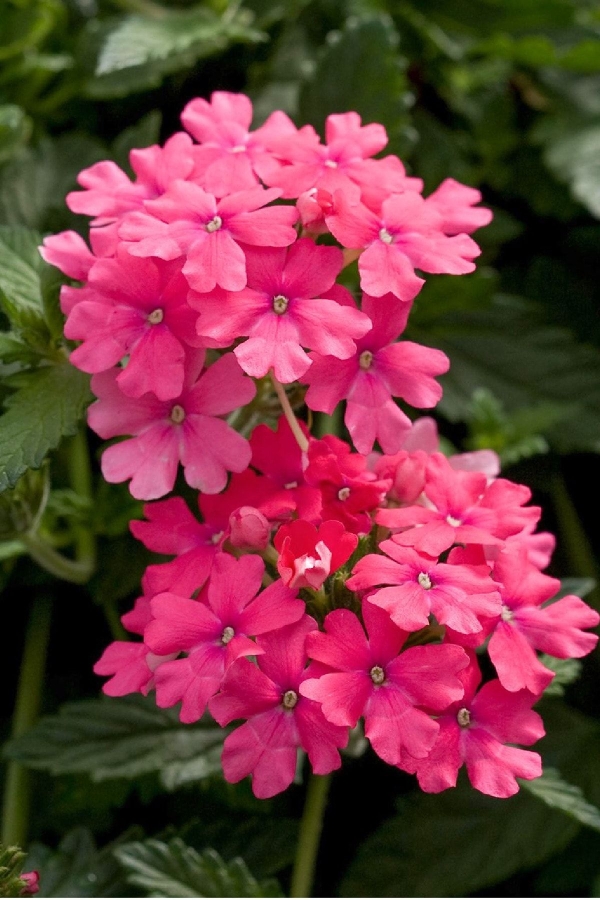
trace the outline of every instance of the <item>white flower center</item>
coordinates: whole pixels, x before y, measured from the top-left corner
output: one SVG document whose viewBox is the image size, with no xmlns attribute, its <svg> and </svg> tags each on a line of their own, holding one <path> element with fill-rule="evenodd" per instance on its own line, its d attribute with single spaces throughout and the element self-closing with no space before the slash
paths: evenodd
<svg viewBox="0 0 600 900">
<path fill-rule="evenodd" d="M 458 527 L 462 524 L 460 519 L 457 518 L 451 515 L 446 516 L 446 521 L 450 526 L 454 527 Z"/>
<path fill-rule="evenodd" d="M 164 313 L 162 309 L 158 308 L 149 314 L 148 318 L 148 322 L 153 325 L 159 324 L 163 321 Z"/>
<path fill-rule="evenodd" d="M 364 370 L 368 370 L 372 364 L 373 358 L 373 354 L 370 350 L 365 350 L 360 354 L 359 359 L 359 364 L 360 368 Z"/>
<path fill-rule="evenodd" d="M 386 244 L 391 244 L 393 241 L 393 236 L 388 232 L 386 228 L 381 228 L 379 232 L 379 236 L 380 240 Z"/>
<path fill-rule="evenodd" d="M 290 490 L 298 487 L 298 482 L 296 481 L 292 481 L 285 484 L 284 485 L 284 489 Z"/>
<path fill-rule="evenodd" d="M 433 585 L 430 577 L 426 572 L 421 572 L 418 576 L 417 580 L 420 586 L 427 590 L 431 589 Z"/>
<path fill-rule="evenodd" d="M 172 407 L 171 411 L 170 416 L 171 421 L 176 424 L 180 424 L 185 420 L 186 414 L 184 408 L 180 405 L 177 404 Z"/>
<path fill-rule="evenodd" d="M 346 501 L 349 497 L 351 492 L 349 487 L 344 487 L 339 490 L 337 495 L 339 500 L 342 501 Z"/>
<path fill-rule="evenodd" d="M 230 151 L 232 153 L 238 154 L 246 151 L 246 146 L 244 145 L 237 145 L 233 147 L 232 147 Z"/>
<path fill-rule="evenodd" d="M 206 223 L 205 228 L 207 232 L 211 233 L 216 231 L 221 228 L 223 223 L 221 217 L 216 214 L 213 219 Z"/>
<path fill-rule="evenodd" d="M 338 163 L 336 161 L 331 159 L 327 159 L 324 164 L 327 167 L 332 168 L 336 168 L 338 167 Z"/>
<path fill-rule="evenodd" d="M 285 709 L 293 709 L 296 705 L 298 701 L 298 696 L 296 692 L 292 690 L 289 690 L 284 693 L 282 700 L 282 704 Z"/>
<path fill-rule="evenodd" d="M 385 680 L 385 673 L 382 667 L 378 666 L 374 666 L 370 671 L 370 676 L 374 684 L 381 685 Z"/>
<path fill-rule="evenodd" d="M 223 631 L 221 638 L 221 644 L 226 645 L 231 641 L 235 634 L 234 629 L 230 626 L 226 626 Z"/>
<path fill-rule="evenodd" d="M 282 295 L 278 295 L 273 298 L 273 308 L 274 312 L 278 315 L 283 315 L 286 311 L 288 307 L 289 303 L 289 299 Z"/>
<path fill-rule="evenodd" d="M 511 621 L 513 618 L 513 611 L 509 608 L 503 604 L 501 612 L 501 619 L 504 621 Z"/>
<path fill-rule="evenodd" d="M 470 711 L 466 708 L 461 708 L 457 714 L 457 719 L 458 723 L 462 728 L 466 728 L 470 725 L 471 721 Z"/>
</svg>

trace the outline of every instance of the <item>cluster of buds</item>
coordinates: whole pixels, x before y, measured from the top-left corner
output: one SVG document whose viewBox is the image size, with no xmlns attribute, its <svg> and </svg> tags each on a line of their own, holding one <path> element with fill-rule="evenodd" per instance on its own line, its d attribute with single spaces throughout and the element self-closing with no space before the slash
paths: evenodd
<svg viewBox="0 0 600 900">
<path fill-rule="evenodd" d="M 433 419 L 409 420 L 394 399 L 420 409 L 434 407 L 442 393 L 436 380 L 450 365 L 443 352 L 400 339 L 423 278 L 416 273 L 468 274 L 479 251 L 469 233 L 491 220 L 476 191 L 449 179 L 427 198 L 396 156 L 374 158 L 388 142 L 384 128 L 349 113 L 327 118 L 325 145 L 310 126 L 299 129 L 280 111 L 252 132 L 249 98 L 221 92 L 188 103 L 181 118 L 185 129 L 160 146 L 131 152 L 134 181 L 109 161 L 80 173 L 81 190 L 66 198 L 71 210 L 91 215 L 90 247 L 72 231 L 45 240 L 44 258 L 83 285 L 62 288 L 66 337 L 80 341 L 71 362 L 93 375 L 89 425 L 103 438 L 126 437 L 103 451 L 102 472 L 111 483 L 129 480 L 132 495 L 146 501 L 145 520 L 131 522 L 132 531 L 149 549 L 174 558 L 147 568 L 134 609 L 123 616 L 123 625 L 142 640 L 115 641 L 94 667 L 110 696 L 155 691 L 159 707 L 179 705 L 181 721 L 191 723 L 208 713 L 223 727 L 243 719 L 224 740 L 223 771 L 231 783 L 250 775 L 256 797 L 271 797 L 293 782 L 299 749 L 305 751 L 315 774 L 325 774 L 341 766 L 340 752 L 361 719 L 372 749 L 386 762 L 416 775 L 423 790 L 434 792 L 453 786 L 464 763 L 474 788 L 504 798 L 518 791 L 517 778 L 535 779 L 542 772 L 539 754 L 524 749 L 545 733 L 533 706 L 553 678 L 536 651 L 560 658 L 581 657 L 595 647 L 598 615 L 575 595 L 553 600 L 561 584 L 544 574 L 555 540 L 536 530 L 541 515 L 526 487 L 501 478 L 495 453 L 442 456 Z M 328 413 L 345 400 L 345 423 L 355 449 L 337 437 L 314 438 L 292 410 L 285 387 L 300 382 L 308 409 Z M 242 414 L 269 377 L 284 412 L 275 430 Z M 172 491 L 180 462 L 187 485 L 198 490 L 199 519 Z M 361 301 L 337 281 L 343 268 L 358 259 Z M 480 686 L 485 655 L 497 676 Z"/>
</svg>

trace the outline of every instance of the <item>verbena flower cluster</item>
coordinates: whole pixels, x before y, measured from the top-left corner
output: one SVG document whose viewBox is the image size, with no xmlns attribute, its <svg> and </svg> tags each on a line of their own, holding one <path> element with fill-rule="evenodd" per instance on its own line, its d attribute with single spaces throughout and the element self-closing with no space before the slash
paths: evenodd
<svg viewBox="0 0 600 900">
<path fill-rule="evenodd" d="M 43 256 L 82 286 L 64 286 L 61 297 L 66 337 L 80 342 L 70 359 L 93 377 L 89 425 L 103 439 L 126 437 L 103 450 L 102 471 L 108 482 L 129 481 L 132 496 L 147 501 L 144 520 L 131 522 L 131 532 L 151 550 L 174 558 L 146 568 L 142 595 L 122 622 L 139 640 L 113 642 L 95 666 L 111 696 L 154 691 L 159 708 L 180 704 L 180 720 L 191 724 L 207 713 L 228 730 L 222 768 L 231 783 L 250 775 L 256 797 L 271 797 L 291 785 L 301 748 L 317 775 L 340 767 L 340 751 L 361 719 L 371 747 L 385 762 L 415 774 L 423 791 L 436 792 L 452 787 L 463 764 L 475 789 L 504 798 L 518 791 L 517 778 L 532 779 L 542 774 L 540 756 L 526 749 L 545 733 L 533 705 L 554 677 L 537 652 L 561 659 L 586 655 L 596 645 L 599 616 L 575 595 L 554 600 L 561 583 L 544 573 L 555 543 L 551 534 L 536 532 L 541 513 L 528 488 L 499 477 L 498 458 L 490 451 L 444 457 L 432 418 L 408 419 L 395 398 L 419 409 L 435 407 L 449 362 L 443 352 L 401 339 L 424 273 L 471 273 L 480 250 L 469 234 L 491 221 L 478 192 L 449 178 L 430 196 L 394 155 L 376 158 L 388 141 L 381 124 L 363 125 L 356 112 L 327 117 L 325 144 L 310 125 L 299 129 L 280 111 L 251 132 L 252 104 L 244 95 L 221 92 L 188 103 L 181 118 L 185 129 L 159 146 L 131 151 L 132 180 L 113 162 L 100 162 L 79 174 L 81 189 L 67 196 L 70 210 L 91 216 L 90 247 L 73 231 L 46 239 Z M 295 417 L 284 387 L 301 382 L 308 409 L 328 413 L 345 400 L 345 424 L 356 449 L 334 435 L 316 439 Z M 274 389 L 284 409 L 276 430 L 256 421 Z M 188 486 L 198 490 L 198 517 L 173 491 L 180 463 Z M 346 266 L 358 260 L 361 300 L 338 281 Z"/>
</svg>

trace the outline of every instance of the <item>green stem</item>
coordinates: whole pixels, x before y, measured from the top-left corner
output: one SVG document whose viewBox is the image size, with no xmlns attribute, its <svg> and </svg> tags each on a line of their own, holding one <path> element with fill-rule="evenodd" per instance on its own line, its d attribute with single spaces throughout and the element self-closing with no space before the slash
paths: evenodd
<svg viewBox="0 0 600 900">
<path fill-rule="evenodd" d="M 51 600 L 47 595 L 36 600 L 32 607 L 26 633 L 25 642 L 21 665 L 11 735 L 15 738 L 29 730 L 38 718 L 40 708 L 51 617 Z M 2 823 L 1 840 L 4 845 L 17 844 L 23 847 L 27 838 L 30 800 L 30 772 L 18 762 L 12 761 L 7 766 L 2 812 Z"/>
<path fill-rule="evenodd" d="M 94 568 L 89 561 L 75 561 L 63 556 L 37 534 L 29 532 L 21 534 L 19 538 L 26 548 L 29 554 L 34 561 L 51 574 L 60 579 L 78 584 L 83 584 L 88 581 Z"/>
<path fill-rule="evenodd" d="M 565 483 L 561 473 L 555 475 L 552 484 L 552 493 L 555 509 L 559 520 L 560 534 L 574 576 L 595 578 L 596 586 L 586 597 L 586 601 L 596 608 L 600 609 L 600 574 L 595 559 L 594 553 Z"/>
<path fill-rule="evenodd" d="M 294 898 L 301 897 L 310 897 L 313 885 L 314 875 L 328 792 L 331 779 L 331 775 L 321 776 L 311 774 L 308 785 L 303 815 L 300 826 L 296 856 L 292 875 L 290 896 Z"/>
<path fill-rule="evenodd" d="M 90 463 L 86 433 L 85 429 L 80 429 L 72 440 L 69 455 L 69 472 L 71 484 L 77 494 L 92 502 L 93 498 L 93 478 Z M 87 564 L 90 568 L 90 575 L 96 567 L 96 542 L 95 535 L 92 529 L 83 525 L 78 525 L 74 530 L 76 544 L 75 555 L 78 562 Z"/>
<path fill-rule="evenodd" d="M 328 434 L 340 436 L 343 424 L 343 404 L 339 403 L 335 408 L 332 414 L 320 413 L 316 416 L 315 429 L 315 434 L 319 437 L 323 437 Z"/>
</svg>

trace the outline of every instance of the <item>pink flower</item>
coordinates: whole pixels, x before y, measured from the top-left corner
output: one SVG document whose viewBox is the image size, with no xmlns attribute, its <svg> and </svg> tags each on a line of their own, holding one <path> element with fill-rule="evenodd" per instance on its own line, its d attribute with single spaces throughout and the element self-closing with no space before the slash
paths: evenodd
<svg viewBox="0 0 600 900">
<path fill-rule="evenodd" d="M 181 118 L 182 124 L 202 145 L 194 148 L 195 176 L 201 177 L 203 186 L 218 197 L 254 187 L 272 171 L 278 167 L 266 147 L 271 136 L 294 137 L 298 131 L 289 118 L 281 111 L 272 112 L 262 127 L 253 132 L 249 131 L 252 118 L 252 103 L 246 95 L 217 91 L 211 95 L 210 102 L 196 97 L 185 106 Z"/>
<path fill-rule="evenodd" d="M 301 688 L 301 694 L 320 703 L 325 719 L 338 726 L 354 727 L 362 715 L 365 720 L 365 733 L 379 757 L 393 765 L 399 765 L 404 750 L 416 758 L 424 757 L 433 745 L 439 728 L 429 715 L 416 707 L 425 706 L 433 711 L 440 711 L 463 696 L 463 686 L 457 674 L 468 665 L 468 657 L 460 647 L 448 645 L 432 645 L 410 648 L 398 655 L 408 636 L 392 623 L 387 613 L 372 604 L 364 603 L 362 611 L 368 638 L 355 614 L 347 609 L 333 610 L 325 619 L 325 633 L 314 632 L 307 639 L 307 652 L 311 658 L 333 671 L 306 681 Z"/>
<path fill-rule="evenodd" d="M 295 599 L 295 593 L 278 580 L 259 593 L 265 566 L 259 556 L 247 555 L 238 560 L 222 552 L 215 559 L 205 602 L 182 598 L 170 593 L 159 594 L 151 602 L 154 618 L 145 630 L 145 639 L 154 652 L 161 654 L 185 652 L 190 655 L 161 665 L 156 681 L 157 703 L 160 707 L 169 707 L 182 700 L 180 717 L 183 722 L 197 721 L 203 715 L 208 700 L 218 691 L 226 669 L 239 657 L 258 654 L 260 650 L 249 636 L 275 630 L 299 620 L 304 612 L 304 602 Z"/>
<path fill-rule="evenodd" d="M 171 184 L 167 193 L 159 199 L 145 203 L 147 212 L 130 214 L 118 230 L 122 240 L 134 242 L 127 249 L 135 256 L 157 256 L 163 259 L 174 259 L 185 253 L 187 259 L 182 270 L 192 288 L 200 292 L 211 292 L 217 285 L 228 291 L 241 291 L 247 284 L 245 245 L 273 247 L 286 247 L 296 240 L 296 232 L 293 226 L 297 219 L 297 210 L 289 206 L 264 207 L 279 196 L 279 190 L 259 187 L 231 194 L 220 200 L 193 183 L 176 180 Z"/>
<path fill-rule="evenodd" d="M 19 896 L 32 896 L 38 893 L 40 889 L 39 878 L 39 872 L 34 870 L 32 871 L 23 873 L 19 876 L 21 881 L 24 882 L 24 886 Z"/>
<path fill-rule="evenodd" d="M 512 529 L 519 530 L 519 524 L 523 511 L 519 505 L 526 495 L 509 487 L 507 495 L 497 480 L 487 489 L 487 478 L 483 473 L 454 470 L 443 454 L 435 453 L 428 460 L 424 493 L 428 506 L 411 506 L 400 509 L 381 510 L 375 518 L 378 523 L 394 529 L 405 529 L 395 537 L 399 544 L 413 547 L 419 552 L 435 557 L 456 543 L 474 543 L 488 545 L 499 545 Z M 533 507 L 526 511 L 527 516 L 531 510 L 535 516 L 537 508 Z M 531 494 L 525 488 L 527 499 Z"/>
<path fill-rule="evenodd" d="M 497 584 L 491 579 L 488 568 L 441 563 L 400 545 L 394 538 L 381 542 L 380 548 L 389 558 L 376 554 L 369 554 L 358 561 L 346 585 L 352 590 L 363 590 L 383 585 L 385 586 L 368 594 L 366 601 L 386 610 L 398 627 L 408 631 L 417 630 L 429 624 L 429 615 L 433 614 L 439 623 L 446 625 L 459 633 L 474 634 L 481 631 L 480 617 L 492 617 L 499 614 L 501 605 Z"/>
<path fill-rule="evenodd" d="M 103 693 L 109 696 L 117 697 L 133 693 L 140 693 L 147 695 L 154 685 L 155 673 L 160 666 L 174 657 L 170 655 L 157 655 L 151 652 L 145 642 L 114 641 L 106 648 L 93 668 L 95 674 L 103 676 L 112 676 L 102 687 Z"/>
<path fill-rule="evenodd" d="M 293 588 L 307 587 L 318 590 L 330 574 L 336 571 L 348 560 L 358 544 L 358 539 L 356 535 L 345 530 L 341 522 L 332 520 L 324 522 L 318 529 L 311 523 L 299 519 L 280 528 L 275 536 L 274 545 L 279 553 L 277 568 L 283 582 Z"/>
<path fill-rule="evenodd" d="M 502 685 L 509 691 L 518 691 L 524 688 L 537 695 L 541 694 L 554 677 L 554 673 L 540 662 L 534 650 L 539 650 L 561 659 L 584 657 L 597 645 L 598 636 L 581 630 L 598 626 L 600 616 L 578 597 L 570 595 L 546 606 L 541 606 L 560 590 L 560 581 L 542 574 L 528 561 L 526 549 L 517 547 L 502 551 L 494 565 L 494 578 L 498 581 L 503 605 L 500 618 L 495 627 L 488 646 L 488 651 Z"/>
<path fill-rule="evenodd" d="M 355 354 L 344 361 L 312 352 L 313 364 L 302 379 L 310 385 L 305 398 L 309 408 L 331 414 L 341 400 L 346 399 L 345 423 L 359 452 L 369 453 L 377 439 L 386 453 L 399 451 L 412 423 L 393 401 L 391 397 L 399 397 L 416 407 L 435 407 L 443 392 L 435 377 L 448 371 L 449 361 L 443 352 L 408 341 L 396 342 L 396 338 L 404 331 L 410 309 L 410 303 L 398 304 L 392 294 L 378 299 L 363 295 L 362 310 L 372 321 L 372 329 L 357 341 Z"/>
<path fill-rule="evenodd" d="M 192 150 L 193 142 L 189 136 L 181 132 L 170 137 L 163 148 L 156 145 L 143 149 L 133 149 L 130 154 L 130 162 L 136 176 L 134 183 L 113 161 L 103 161 L 95 164 L 79 173 L 77 180 L 85 190 L 72 192 L 67 195 L 66 202 L 72 212 L 95 216 L 92 225 L 104 225 L 114 221 L 130 211 L 143 208 L 144 201 L 162 195 L 174 179 L 186 179 L 191 176 L 194 165 Z"/>
<path fill-rule="evenodd" d="M 207 493 L 218 493 L 226 484 L 228 471 L 240 472 L 248 466 L 251 454 L 248 442 L 219 417 L 250 401 L 255 393 L 255 384 L 243 375 L 233 355 L 226 354 L 198 377 L 203 358 L 202 352 L 187 363 L 185 384 L 181 395 L 169 401 L 159 401 L 148 394 L 136 400 L 121 395 L 117 383 L 117 372 L 113 370 L 96 375 L 92 380 L 92 389 L 99 399 L 88 409 L 88 420 L 91 428 L 105 439 L 128 433 L 134 437 L 109 447 L 104 451 L 101 464 L 104 476 L 108 482 L 120 482 L 131 478 L 130 491 L 134 497 L 145 500 L 159 498 L 173 489 L 179 461 L 183 464 L 186 483 Z"/>
<path fill-rule="evenodd" d="M 415 268 L 434 273 L 463 274 L 473 271 L 475 267 L 472 261 L 481 252 L 474 241 L 464 233 L 450 237 L 443 233 L 443 219 L 436 210 L 426 204 L 422 196 L 414 191 L 407 191 L 403 194 L 393 195 L 382 202 L 381 214 L 373 212 L 361 203 L 352 205 L 342 194 L 336 194 L 335 212 L 326 218 L 327 226 L 344 247 L 364 250 L 359 259 L 359 267 L 362 291 L 377 298 L 391 293 L 404 302 L 412 301 L 425 282 L 414 273 Z"/>
<path fill-rule="evenodd" d="M 426 198 L 426 204 L 436 210 L 443 218 L 442 230 L 448 235 L 455 235 L 461 233 L 469 234 L 481 227 L 488 225 L 491 221 L 493 216 L 489 209 L 482 207 L 475 208 L 475 204 L 480 203 L 482 198 L 480 191 L 456 181 L 452 177 L 443 181 L 435 191 Z"/>
<path fill-rule="evenodd" d="M 210 700 L 209 709 L 221 727 L 240 717 L 248 720 L 225 738 L 222 760 L 225 778 L 233 784 L 251 774 L 253 793 L 260 798 L 268 798 L 286 789 L 294 779 L 299 746 L 306 750 L 315 774 L 326 774 L 341 766 L 338 749 L 347 745 L 348 729 L 329 723 L 323 716 L 318 704 L 303 696 L 301 688 L 308 674 L 305 646 L 306 636 L 317 627 L 316 622 L 306 615 L 296 623 L 259 637 L 257 643 L 261 651 L 256 666 L 246 659 L 240 659 L 227 671 L 221 693 Z"/>
<path fill-rule="evenodd" d="M 201 312 L 197 327 L 199 335 L 215 341 L 221 346 L 229 346 L 237 337 L 247 335 L 249 339 L 238 345 L 234 352 L 242 368 L 253 377 L 263 377 L 272 369 L 281 383 L 290 383 L 305 373 L 312 362 L 302 347 L 309 347 L 339 358 L 349 358 L 356 350 L 355 339 L 362 337 L 372 327 L 369 318 L 357 310 L 350 294 L 334 282 L 343 265 L 342 253 L 338 248 L 315 245 L 312 240 L 303 237 L 288 249 L 265 248 L 247 252 L 248 287 L 235 293 L 207 295 L 190 294 L 190 303 Z"/>
<path fill-rule="evenodd" d="M 177 397 L 183 389 L 185 346 L 202 346 L 195 331 L 195 315 L 186 303 L 187 285 L 179 263 L 135 259 L 121 249 L 116 258 L 99 260 L 90 270 L 87 293 L 70 311 L 65 327 L 65 337 L 84 342 L 71 353 L 71 362 L 83 371 L 94 373 L 106 371 L 128 355 L 128 361 L 117 377 L 119 388 L 129 396 L 138 398 L 151 391 L 162 401 Z"/>
<path fill-rule="evenodd" d="M 411 772 L 416 772 L 420 787 L 426 792 L 437 793 L 456 785 L 459 770 L 465 763 L 471 784 L 482 793 L 501 798 L 512 796 L 519 791 L 518 778 L 529 780 L 539 777 L 542 773 L 540 754 L 506 745 L 518 744 L 530 745 L 545 735 L 541 717 L 530 708 L 536 697 L 526 691 L 508 693 L 497 680 L 488 682 L 476 693 L 481 677 L 476 663 L 473 659 L 470 667 L 462 673 L 465 684 L 465 694 L 462 700 L 453 703 L 438 719 L 440 731 L 427 758 L 411 760 L 406 754 L 400 767 Z"/>
</svg>

